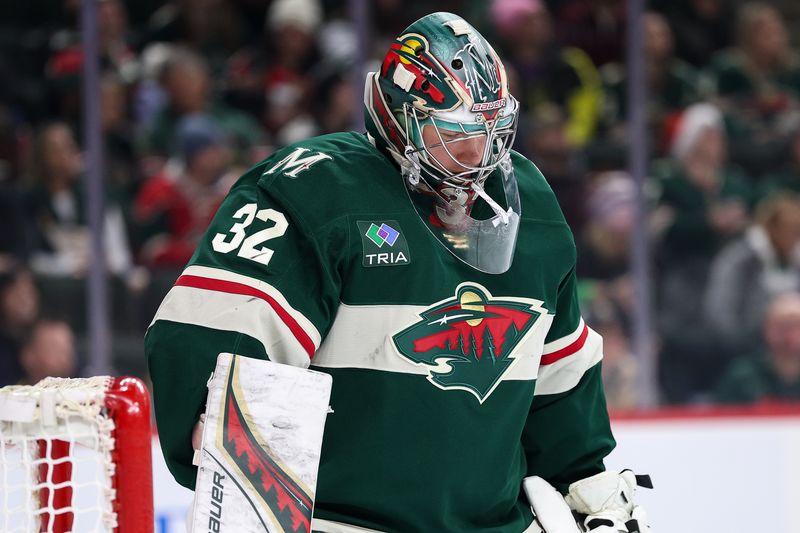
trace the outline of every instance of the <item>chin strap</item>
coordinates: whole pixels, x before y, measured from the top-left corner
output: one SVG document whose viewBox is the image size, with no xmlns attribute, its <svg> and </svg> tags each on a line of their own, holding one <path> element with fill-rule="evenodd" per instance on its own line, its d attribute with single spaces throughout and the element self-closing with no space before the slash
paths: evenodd
<svg viewBox="0 0 800 533">
<path fill-rule="evenodd" d="M 512 212 L 511 208 L 505 211 L 484 191 L 483 187 L 474 181 L 471 184 L 472 190 L 485 201 L 497 215 L 492 221 L 493 225 L 497 227 L 501 221 L 504 225 L 509 225 L 510 216 Z"/>
</svg>

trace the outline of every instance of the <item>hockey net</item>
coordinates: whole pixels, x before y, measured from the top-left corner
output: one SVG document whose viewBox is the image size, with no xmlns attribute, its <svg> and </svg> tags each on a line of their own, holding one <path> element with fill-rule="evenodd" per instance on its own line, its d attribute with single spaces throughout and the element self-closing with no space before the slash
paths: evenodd
<svg viewBox="0 0 800 533">
<path fill-rule="evenodd" d="M 142 382 L 135 378 L 92 377 L 76 379 L 47 378 L 33 386 L 13 386 L 0 388 L 0 531 L 7 533 L 50 532 L 55 533 L 76 532 L 153 532 L 153 520 L 150 411 L 149 396 Z"/>
</svg>

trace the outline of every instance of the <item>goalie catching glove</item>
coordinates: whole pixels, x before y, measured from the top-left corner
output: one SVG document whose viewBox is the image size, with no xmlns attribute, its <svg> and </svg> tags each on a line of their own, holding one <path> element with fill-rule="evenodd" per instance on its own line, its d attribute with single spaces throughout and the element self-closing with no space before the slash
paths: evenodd
<svg viewBox="0 0 800 533">
<path fill-rule="evenodd" d="M 568 493 L 564 498 L 545 480 L 536 476 L 525 478 L 523 485 L 536 516 L 536 521 L 544 533 L 571 533 L 581 531 L 596 533 L 651 533 L 645 510 L 633 502 L 637 485 L 648 488 L 653 488 L 649 476 L 643 475 L 636 476 L 630 469 L 619 472 L 603 472 L 571 484 Z M 576 528 L 565 525 L 565 517 L 571 513 L 578 523 Z"/>
</svg>

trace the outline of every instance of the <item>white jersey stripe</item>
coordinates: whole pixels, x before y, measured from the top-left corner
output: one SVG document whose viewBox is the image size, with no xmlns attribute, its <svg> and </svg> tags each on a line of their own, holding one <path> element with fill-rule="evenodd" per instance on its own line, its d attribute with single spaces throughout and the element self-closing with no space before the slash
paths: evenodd
<svg viewBox="0 0 800 533">
<path fill-rule="evenodd" d="M 574 353 L 548 365 L 543 365 L 540 368 L 534 395 L 555 394 L 568 391 L 576 386 L 587 370 L 599 362 L 602 358 L 602 337 L 590 328 L 586 328 L 588 333 L 582 347 Z"/>
<path fill-rule="evenodd" d="M 261 280 L 217 268 L 194 265 L 186 268 L 182 274 L 226 281 L 238 283 L 252 287 L 267 294 L 284 310 L 291 316 L 310 338 L 317 349 L 321 345 L 321 336 L 319 332 L 312 322 L 290 304 L 281 292 L 271 285 Z"/>
<path fill-rule="evenodd" d="M 422 375 L 428 375 L 429 369 L 423 365 L 416 365 L 399 354 L 392 339 L 392 335 L 417 322 L 421 312 L 428 308 L 423 306 L 395 305 L 353 306 L 341 303 L 331 330 L 314 357 L 313 365 L 324 368 L 357 368 Z M 516 361 L 503 378 L 507 380 L 536 380 L 544 339 L 553 319 L 553 315 L 542 314 L 521 346 L 516 351 Z"/>
<path fill-rule="evenodd" d="M 227 293 L 186 286 L 175 286 L 170 290 L 153 319 L 153 323 L 159 320 L 166 320 L 227 331 L 241 332 L 258 340 L 264 345 L 266 353 L 272 361 L 305 368 L 310 364 L 309 355 L 289 327 L 265 301 L 246 295 Z"/>
<path fill-rule="evenodd" d="M 335 321 L 325 340 L 320 344 L 318 331 L 304 316 L 291 306 L 275 288 L 264 282 L 216 268 L 191 266 L 183 274 L 244 284 L 266 293 L 276 301 L 285 304 L 284 310 L 291 315 L 318 347 L 312 363 L 320 368 L 358 368 L 427 376 L 430 370 L 424 365 L 415 365 L 397 352 L 391 335 L 415 323 L 426 306 L 402 305 L 384 305 L 356 306 L 340 304 Z M 175 286 L 166 297 L 153 321 L 168 320 L 245 333 L 261 341 L 273 361 L 304 367 L 309 365 L 309 355 L 290 328 L 266 301 L 245 295 L 209 290 L 188 286 Z M 576 385 L 585 372 L 602 358 L 602 339 L 586 326 L 582 318 L 575 332 L 545 345 L 544 340 L 553 320 L 553 315 L 543 313 L 516 353 L 514 364 L 504 376 L 504 380 L 538 380 L 536 394 L 552 394 L 569 390 Z M 579 349 L 567 356 L 549 364 L 543 364 L 542 355 L 552 354 L 571 346 Z M 587 336 L 581 341 L 582 334 Z"/>
<path fill-rule="evenodd" d="M 585 325 L 584 320 L 581 318 L 577 327 L 573 332 L 565 336 L 545 344 L 544 347 L 544 354 L 547 354 L 558 351 L 570 345 L 579 339 L 584 329 Z"/>
</svg>

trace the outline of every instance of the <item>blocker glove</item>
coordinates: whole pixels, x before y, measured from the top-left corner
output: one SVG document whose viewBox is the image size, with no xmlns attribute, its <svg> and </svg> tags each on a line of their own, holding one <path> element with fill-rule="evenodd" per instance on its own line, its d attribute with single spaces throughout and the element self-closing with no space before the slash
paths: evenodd
<svg viewBox="0 0 800 533">
<path fill-rule="evenodd" d="M 594 533 L 651 533 L 645 510 L 640 506 L 635 504 L 634 498 L 637 486 L 648 488 L 654 487 L 648 475 L 636 475 L 632 470 L 624 470 L 618 473 L 606 471 L 571 484 L 565 500 L 568 505 L 579 517 L 578 523 L 584 530 Z"/>
<path fill-rule="evenodd" d="M 650 477 L 645 475 L 636 475 L 629 469 L 618 473 L 607 471 L 570 484 L 567 496 L 563 497 L 545 480 L 536 475 L 523 479 L 523 485 L 535 515 L 535 522 L 543 533 L 651 533 L 646 512 L 642 507 L 634 503 L 634 497 L 637 486 L 652 488 Z"/>
</svg>

